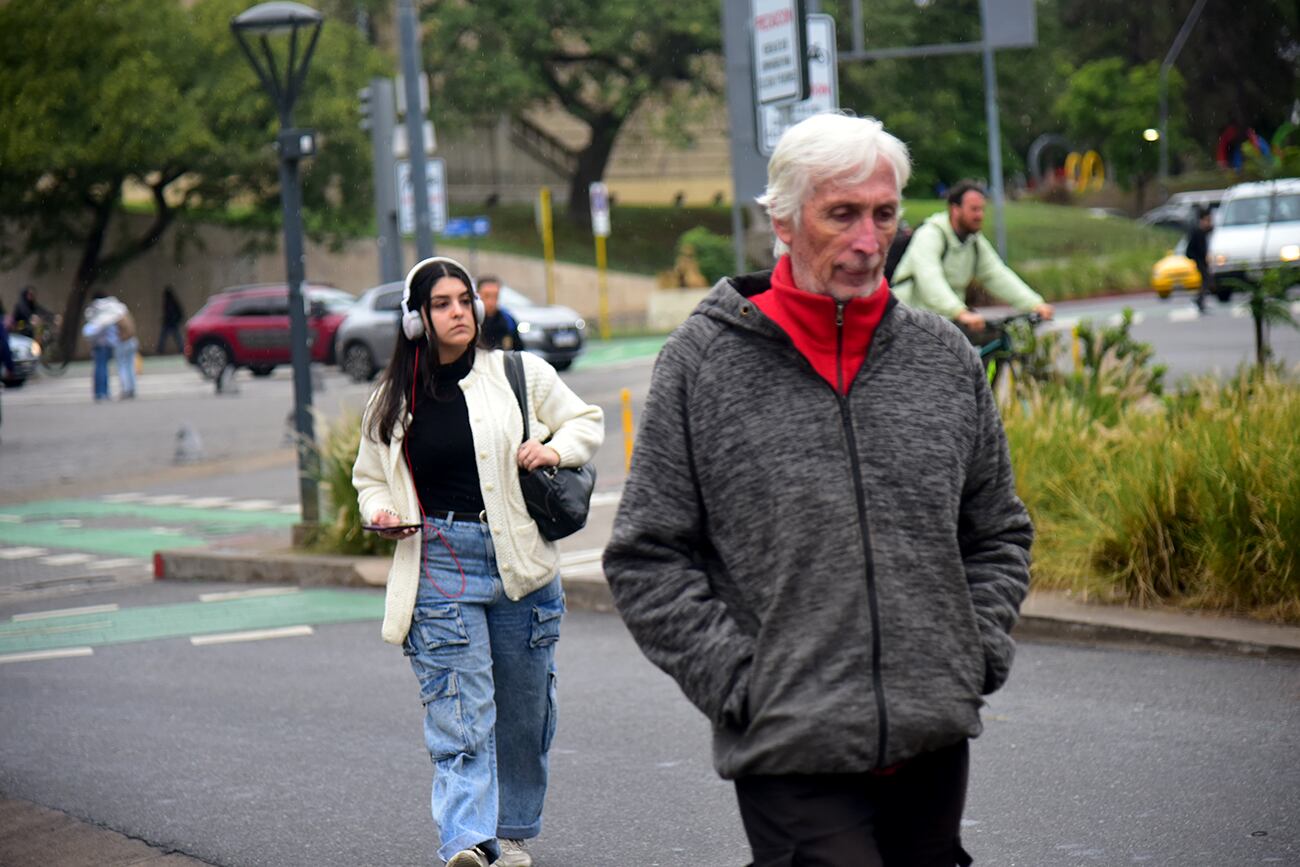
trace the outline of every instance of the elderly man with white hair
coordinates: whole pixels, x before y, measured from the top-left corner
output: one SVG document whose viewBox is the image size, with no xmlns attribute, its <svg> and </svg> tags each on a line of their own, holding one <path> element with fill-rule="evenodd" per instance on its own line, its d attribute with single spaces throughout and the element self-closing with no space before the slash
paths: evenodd
<svg viewBox="0 0 1300 867">
<path fill-rule="evenodd" d="M 896 304 L 883 277 L 884 260 L 899 221 L 900 193 L 911 171 L 907 148 L 873 119 L 825 113 L 788 129 L 770 162 L 765 204 L 778 240 L 774 271 L 722 279 L 664 347 L 655 369 L 641 429 L 604 566 L 618 609 L 647 657 L 672 676 L 713 725 L 715 770 L 734 783 L 755 866 L 800 865 L 943 867 L 971 863 L 958 839 L 968 771 L 968 740 L 980 734 L 982 698 L 1006 682 L 1013 654 L 1012 628 L 1027 589 L 1032 526 L 1015 490 L 1005 436 L 978 358 L 961 333 L 942 317 Z"/>
</svg>

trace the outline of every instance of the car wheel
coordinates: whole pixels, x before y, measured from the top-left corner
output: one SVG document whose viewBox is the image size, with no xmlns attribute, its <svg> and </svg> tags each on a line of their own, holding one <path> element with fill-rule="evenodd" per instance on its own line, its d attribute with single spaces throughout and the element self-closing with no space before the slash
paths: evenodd
<svg viewBox="0 0 1300 867">
<path fill-rule="evenodd" d="M 570 368 L 573 362 L 573 359 L 563 359 L 565 360 L 556 361 L 551 363 L 555 370 L 559 372 L 562 372 Z"/>
<path fill-rule="evenodd" d="M 341 369 L 355 382 L 360 383 L 371 381 L 376 371 L 373 355 L 368 347 L 361 343 L 350 343 L 345 350 Z"/>
<path fill-rule="evenodd" d="M 258 377 L 269 377 L 274 371 L 276 365 L 252 365 L 249 369 L 253 376 Z"/>
<path fill-rule="evenodd" d="M 232 362 L 231 354 L 225 345 L 217 342 L 211 342 L 201 345 L 195 352 L 195 364 L 204 378 L 211 380 L 216 380 L 224 369 Z"/>
<path fill-rule="evenodd" d="M 1230 303 L 1232 292 L 1231 288 L 1220 285 L 1215 288 L 1215 295 L 1221 303 Z"/>
</svg>

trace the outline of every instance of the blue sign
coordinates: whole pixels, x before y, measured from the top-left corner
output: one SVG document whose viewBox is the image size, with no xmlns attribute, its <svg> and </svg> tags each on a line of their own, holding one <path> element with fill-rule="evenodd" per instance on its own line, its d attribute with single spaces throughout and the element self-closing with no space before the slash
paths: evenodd
<svg viewBox="0 0 1300 867">
<path fill-rule="evenodd" d="M 484 215 L 477 217 L 459 217 L 448 220 L 444 229 L 440 234 L 446 237 L 483 237 L 489 235 L 491 226 L 490 219 Z"/>
</svg>

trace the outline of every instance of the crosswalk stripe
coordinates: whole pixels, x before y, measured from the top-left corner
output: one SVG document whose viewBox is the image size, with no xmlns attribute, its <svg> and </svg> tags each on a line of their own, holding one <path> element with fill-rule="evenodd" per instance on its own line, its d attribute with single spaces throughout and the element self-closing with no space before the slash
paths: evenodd
<svg viewBox="0 0 1300 867">
<path fill-rule="evenodd" d="M 90 656 L 94 654 L 93 648 L 87 647 L 74 647 L 61 649 L 8 654 L 0 655 L 0 664 L 18 662 Z"/>
<path fill-rule="evenodd" d="M 190 499 L 183 503 L 186 507 L 200 509 L 208 509 L 226 505 L 231 501 L 230 497 L 215 496 Z"/>
<path fill-rule="evenodd" d="M 94 559 L 93 555 L 82 553 L 67 553 L 69 554 L 54 555 L 41 558 L 42 563 L 53 566 L 58 566 L 77 565 L 86 563 Z"/>
<path fill-rule="evenodd" d="M 24 519 L 22 515 L 10 514 L 0 514 L 0 523 L 8 523 L 12 524 L 17 523 L 22 523 Z"/>
<path fill-rule="evenodd" d="M 113 570 L 135 566 L 143 566 L 148 565 L 144 560 L 137 558 L 118 558 L 113 559 L 97 561 L 93 564 L 93 568 L 103 570 Z"/>
<path fill-rule="evenodd" d="M 106 495 L 101 498 L 102 501 L 112 503 L 124 503 L 135 502 L 145 497 L 144 493 L 136 492 L 123 492 Z"/>
<path fill-rule="evenodd" d="M 291 637 L 312 636 L 315 630 L 309 625 L 303 625 L 271 629 L 253 630 L 197 636 L 192 636 L 190 640 L 192 645 L 200 646 Z"/>
<path fill-rule="evenodd" d="M 236 501 L 229 504 L 228 508 L 238 511 L 260 511 L 278 508 L 281 504 L 276 501 L 264 500 L 252 500 Z"/>
<path fill-rule="evenodd" d="M 48 549 L 42 548 L 21 546 L 23 547 L 6 548 L 0 549 L 0 559 L 9 560 L 25 559 L 44 555 L 48 553 Z"/>
<path fill-rule="evenodd" d="M 155 495 L 141 498 L 138 502 L 143 505 L 158 506 L 178 505 L 187 502 L 189 498 L 184 495 Z"/>
<path fill-rule="evenodd" d="M 1170 311 L 1168 317 L 1170 322 L 1184 322 L 1196 320 L 1201 316 L 1195 308 L 1191 309 L 1181 309 Z"/>
<path fill-rule="evenodd" d="M 230 600 L 294 594 L 301 592 L 298 587 L 286 587 L 284 588 L 262 588 L 236 591 L 205 593 L 198 596 L 200 602 L 217 602 Z"/>
</svg>

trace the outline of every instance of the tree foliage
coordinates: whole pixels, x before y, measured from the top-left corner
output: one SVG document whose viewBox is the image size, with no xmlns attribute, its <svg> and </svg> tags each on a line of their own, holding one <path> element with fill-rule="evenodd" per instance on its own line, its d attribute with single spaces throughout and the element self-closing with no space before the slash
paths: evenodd
<svg viewBox="0 0 1300 867">
<path fill-rule="evenodd" d="M 720 49 L 720 9 L 716 3 L 646 3 L 636 0 L 431 0 L 423 5 L 426 66 L 434 76 L 439 111 L 458 115 L 464 120 L 480 119 L 548 102 L 556 103 L 587 127 L 591 135 L 577 157 L 577 167 L 570 184 L 568 212 L 576 222 L 588 220 L 587 185 L 601 179 L 621 128 L 648 96 L 678 89 L 716 89 L 714 58 Z"/>
<path fill-rule="evenodd" d="M 240 0 L 202 0 L 186 9 L 173 0 L 67 0 L 57 4 L 18 0 L 0 6 L 0 102 L 6 109 L 0 131 L 0 266 L 11 267 L 34 256 L 39 269 L 57 262 L 71 247 L 78 257 L 75 277 L 64 305 L 64 337 L 71 344 L 89 290 L 159 243 L 184 215 L 226 211 L 233 202 L 248 210 L 252 224 L 269 228 L 278 225 L 279 192 L 273 143 L 279 120 L 229 31 L 229 20 L 248 5 Z M 308 228 L 319 238 L 353 231 L 368 218 L 369 166 L 356 116 L 355 92 L 374 63 L 372 52 L 351 28 L 326 23 L 296 117 L 303 126 L 316 125 L 322 142 L 320 155 L 304 164 L 304 207 Z M 146 190 L 152 203 L 152 217 L 142 229 L 123 220 L 125 191 Z"/>
<path fill-rule="evenodd" d="M 1120 58 L 1107 58 L 1090 62 L 1074 72 L 1055 108 L 1070 135 L 1082 145 L 1098 149 L 1123 186 L 1136 189 L 1140 202 L 1145 184 L 1154 177 L 1158 167 L 1159 143 L 1144 140 L 1143 131 L 1157 126 L 1159 115 L 1159 64 L 1155 62 L 1132 67 Z M 1171 152 L 1176 152 L 1185 141 L 1182 114 L 1171 114 L 1168 132 Z M 1180 104 L 1182 97 L 1182 80 L 1176 69 L 1170 69 L 1168 85 L 1170 104 Z"/>
</svg>

